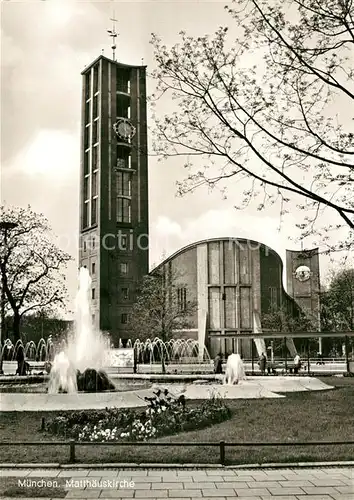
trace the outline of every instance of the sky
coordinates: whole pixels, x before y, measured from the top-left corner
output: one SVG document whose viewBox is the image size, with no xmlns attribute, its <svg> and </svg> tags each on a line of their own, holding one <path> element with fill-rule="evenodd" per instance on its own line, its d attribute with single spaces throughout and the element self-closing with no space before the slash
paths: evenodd
<svg viewBox="0 0 354 500">
<path fill-rule="evenodd" d="M 229 17 L 223 8 L 225 1 L 161 1 L 97 2 L 66 0 L 28 1 L 9 1 L 1 2 L 1 202 L 7 205 L 28 206 L 47 217 L 61 247 L 75 258 L 68 268 L 67 281 L 71 302 L 77 288 L 79 205 L 80 127 L 81 99 L 81 71 L 101 53 L 111 58 L 110 40 L 106 31 L 111 28 L 113 14 L 117 20 L 118 41 L 117 60 L 130 64 L 146 64 L 150 73 L 154 68 L 152 47 L 149 43 L 152 32 L 158 34 L 166 45 L 177 43 L 181 29 L 196 36 L 212 33 L 220 26 L 231 24 Z M 153 155 L 149 160 L 150 267 L 158 264 L 163 258 L 192 242 L 211 237 L 240 237 L 253 239 L 269 245 L 284 258 L 286 249 L 300 249 L 300 245 L 288 239 L 295 236 L 294 227 L 297 216 L 295 212 L 288 216 L 278 232 L 280 222 L 279 207 L 273 207 L 264 212 L 258 212 L 255 204 L 242 211 L 236 211 L 234 205 L 239 202 L 244 186 L 232 186 L 226 201 L 217 190 L 210 194 L 205 188 L 183 198 L 176 197 L 176 181 L 182 180 L 185 174 L 179 158 L 160 163 Z M 154 93 L 154 83 L 148 78 L 148 93 Z M 153 127 L 149 120 L 149 131 Z"/>
</svg>

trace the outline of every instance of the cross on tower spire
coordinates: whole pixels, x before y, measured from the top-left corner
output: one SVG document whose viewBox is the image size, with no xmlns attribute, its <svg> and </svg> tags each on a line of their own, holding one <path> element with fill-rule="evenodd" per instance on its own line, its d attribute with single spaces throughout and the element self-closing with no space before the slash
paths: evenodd
<svg viewBox="0 0 354 500">
<path fill-rule="evenodd" d="M 112 37 L 112 47 L 113 57 L 112 57 L 115 62 L 116 58 L 115 60 L 116 43 L 116 39 L 118 35 L 118 34 L 116 31 L 116 25 L 117 19 L 115 19 L 115 16 L 113 11 L 113 18 L 109 18 L 112 22 L 112 30 L 107 30 L 107 33 L 108 31 L 110 37 Z"/>
</svg>

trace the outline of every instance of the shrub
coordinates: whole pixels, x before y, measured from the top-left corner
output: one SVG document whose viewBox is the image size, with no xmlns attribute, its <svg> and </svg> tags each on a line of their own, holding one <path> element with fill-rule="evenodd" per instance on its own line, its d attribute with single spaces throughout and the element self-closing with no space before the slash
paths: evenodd
<svg viewBox="0 0 354 500">
<path fill-rule="evenodd" d="M 121 440 L 136 441 L 144 441 L 150 438 L 174 434 L 183 431 L 187 431 L 206 427 L 223 421 L 231 417 L 231 411 L 226 405 L 223 399 L 215 395 L 198 406 L 194 407 L 188 407 L 184 396 L 174 397 L 166 390 L 157 390 L 152 397 L 144 398 L 148 404 L 145 410 L 108 408 L 104 410 L 88 411 L 82 411 L 75 413 L 62 413 L 48 421 L 45 428 L 49 433 L 69 437 L 81 441 L 117 441 Z"/>
</svg>

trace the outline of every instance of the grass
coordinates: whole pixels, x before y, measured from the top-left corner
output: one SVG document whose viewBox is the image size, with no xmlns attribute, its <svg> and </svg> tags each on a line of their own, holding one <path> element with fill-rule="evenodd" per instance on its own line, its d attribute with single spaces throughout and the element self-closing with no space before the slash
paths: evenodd
<svg viewBox="0 0 354 500">
<path fill-rule="evenodd" d="M 354 434 L 354 414 L 353 410 L 354 390 L 354 378 L 325 377 L 324 382 L 337 388 L 330 391 L 287 393 L 286 398 L 276 399 L 232 400 L 228 403 L 232 411 L 232 418 L 213 427 L 174 435 L 153 440 L 155 442 L 218 442 L 222 440 L 226 442 L 295 442 L 324 441 L 352 441 Z M 153 452 L 151 446 L 107 446 L 94 444 L 96 446 L 78 446 L 76 452 L 77 461 L 89 463 L 101 462 L 168 463 L 219 463 L 219 450 L 210 446 L 196 447 L 154 447 Z M 291 462 L 352 460 L 354 456 L 354 445 L 310 447 L 275 447 L 226 448 L 226 460 L 227 464 L 250 463 Z M 44 434 L 40 431 L 41 418 L 50 415 L 44 412 L 33 412 L 19 413 L 3 413 L 0 417 L 0 440 L 8 440 L 27 441 L 31 440 L 46 441 L 54 441 L 63 439 Z M 0 447 L 2 461 L 7 463 L 20 462 L 54 462 L 67 463 L 69 456 L 69 446 L 54 446 L 32 447 L 28 446 Z"/>
<path fill-rule="evenodd" d="M 49 478 L 43 486 L 40 486 L 40 483 L 44 479 L 40 477 L 36 478 L 32 476 L 31 480 L 31 485 L 23 485 L 24 478 L 12 477 L 0 477 L 0 498 L 5 498 L 12 497 L 19 498 L 23 497 L 28 498 L 64 498 L 68 491 L 64 489 L 63 484 L 59 484 L 60 479 Z M 51 481 L 53 484 L 49 485 Z"/>
</svg>

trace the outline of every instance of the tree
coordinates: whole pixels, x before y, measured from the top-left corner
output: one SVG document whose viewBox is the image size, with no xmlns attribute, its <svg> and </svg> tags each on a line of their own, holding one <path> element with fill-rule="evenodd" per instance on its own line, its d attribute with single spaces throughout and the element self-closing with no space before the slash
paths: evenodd
<svg viewBox="0 0 354 500">
<path fill-rule="evenodd" d="M 322 294 L 321 304 L 322 328 L 328 331 L 339 331 L 354 330 L 354 269 L 344 269 L 334 275 L 330 283 L 327 291 Z"/>
<path fill-rule="evenodd" d="M 176 271 L 171 270 L 168 266 L 161 266 L 152 273 L 143 278 L 135 305 L 133 307 L 129 323 L 133 336 L 142 340 L 153 339 L 158 336 L 163 342 L 169 341 L 175 335 L 175 331 L 186 329 L 190 326 L 191 316 L 196 310 L 197 306 L 196 300 L 188 299 L 188 290 L 180 274 Z"/>
<path fill-rule="evenodd" d="M 247 184 L 242 205 L 236 208 L 247 206 L 252 199 L 258 201 L 258 209 L 263 210 L 270 204 L 280 203 L 281 217 L 289 212 L 289 202 L 305 212 L 298 224 L 302 236 L 321 235 L 328 251 L 350 249 L 354 240 L 354 201 L 352 195 L 354 184 L 354 153 L 351 111 L 354 103 L 354 13 L 352 0 L 236 0 L 227 10 L 234 24 L 236 35 L 231 35 L 228 28 L 220 27 L 214 35 L 194 38 L 181 31 L 181 42 L 169 48 L 154 34 L 152 41 L 157 68 L 153 74 L 157 82 L 151 105 L 168 95 L 176 104 L 176 111 L 161 118 L 156 118 L 155 150 L 162 160 L 172 156 L 183 156 L 188 173 L 184 181 L 178 184 L 179 194 L 183 195 L 201 186 L 224 189 L 241 180 Z M 330 243 L 329 232 L 339 229 L 345 231 L 344 239 L 337 244 Z M 338 217 L 334 224 L 320 223 L 330 209 Z"/>
<path fill-rule="evenodd" d="M 283 307 L 269 312 L 262 315 L 262 328 L 268 330 L 276 332 L 284 332 L 284 337 L 289 335 L 292 332 L 313 332 L 317 331 L 319 326 L 318 319 L 312 315 L 306 314 L 295 306 L 291 313 L 287 308 Z M 300 339 L 295 339 L 294 342 L 297 348 L 304 352 L 305 352 L 309 349 L 317 352 L 318 346 L 318 340 L 313 338 L 309 338 L 308 341 L 304 338 Z M 275 339 L 273 342 L 274 349 L 275 351 L 284 349 L 283 339 Z"/>
<path fill-rule="evenodd" d="M 0 261 L 1 279 L 6 300 L 13 316 L 13 333 L 15 342 L 20 338 L 20 331 L 21 321 L 24 316 L 39 311 L 49 313 L 59 306 L 64 306 L 67 295 L 64 272 L 67 262 L 72 259 L 68 254 L 59 249 L 52 241 L 50 228 L 47 221 L 42 214 L 35 213 L 29 208 L 5 208 L 3 205 L 0 209 L 0 221 L 13 223 L 14 227 L 9 231 L 0 231 L 0 244 L 1 250 Z"/>
</svg>

